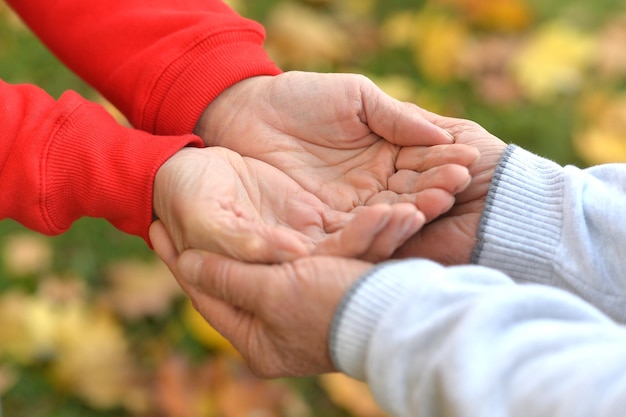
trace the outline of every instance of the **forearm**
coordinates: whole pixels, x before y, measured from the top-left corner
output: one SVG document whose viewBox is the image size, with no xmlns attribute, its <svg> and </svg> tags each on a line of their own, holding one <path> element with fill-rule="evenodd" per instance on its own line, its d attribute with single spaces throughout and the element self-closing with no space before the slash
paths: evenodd
<svg viewBox="0 0 626 417">
<path fill-rule="evenodd" d="M 9 0 L 8 2 L 48 47 L 69 67 L 99 91 L 121 110 L 135 127 L 157 134 L 178 134 L 191 133 L 200 116 L 210 102 L 225 89 L 243 79 L 258 75 L 274 75 L 280 72 L 263 50 L 264 30 L 258 23 L 242 18 L 220 1 L 212 0 L 107 0 L 86 3 L 73 0 L 46 2 L 39 0 Z"/>
<path fill-rule="evenodd" d="M 10 85 L 0 81 L 0 117 L 3 127 L 0 131 L 0 185 L 2 192 L 0 203 L 0 218 L 11 218 L 36 231 L 52 235 L 66 231 L 75 220 L 85 216 L 105 218 L 122 231 L 148 239 L 148 229 L 152 219 L 153 179 L 161 164 L 179 149 L 189 144 L 201 145 L 200 141 L 196 136 L 157 137 L 119 125 L 103 108 L 87 101 L 72 92 L 67 92 L 57 101 L 37 87 L 30 85 Z"/>
<path fill-rule="evenodd" d="M 583 170 L 569 166 L 565 168 L 518 148 L 510 147 L 499 166 L 489 194 L 479 229 L 478 241 L 473 258 L 473 263 L 498 269 L 520 282 L 534 282 L 558 287 L 577 294 L 620 322 L 626 322 L 626 259 L 622 256 L 626 235 L 626 225 L 622 220 L 626 207 L 626 164 L 605 165 Z"/>
<path fill-rule="evenodd" d="M 445 268 L 428 261 L 415 260 L 394 264 L 386 264 L 360 282 L 345 299 L 335 318 L 330 348 L 336 365 L 344 372 L 367 381 L 378 402 L 393 416 L 498 416 L 531 415 L 536 417 L 585 416 L 621 416 L 625 407 L 626 331 L 581 299 L 555 288 L 535 285 L 516 285 L 501 272 L 478 266 Z"/>
</svg>

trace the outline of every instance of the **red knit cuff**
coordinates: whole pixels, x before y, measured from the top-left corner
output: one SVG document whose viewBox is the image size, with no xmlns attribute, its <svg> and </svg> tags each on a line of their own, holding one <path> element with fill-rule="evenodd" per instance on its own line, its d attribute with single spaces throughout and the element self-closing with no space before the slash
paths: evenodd
<svg viewBox="0 0 626 417">
<path fill-rule="evenodd" d="M 195 125 L 210 102 L 226 89 L 244 79 L 261 75 L 276 75 L 281 73 L 262 47 L 262 35 L 255 31 L 233 31 L 214 35 L 198 43 L 164 71 L 151 93 L 151 98 L 144 108 L 143 114 L 138 126 L 143 130 L 164 135 L 175 135 L 193 132 Z"/>
<path fill-rule="evenodd" d="M 162 164 L 176 152 L 187 145 L 202 146 L 201 139 L 192 135 L 167 137 L 150 135 L 145 132 L 121 126 L 98 105 L 85 104 L 67 118 L 51 141 L 43 158 L 41 203 L 45 220 L 53 234 L 65 231 L 73 222 L 83 216 L 105 218 L 123 232 L 142 237 L 149 244 L 148 231 L 152 221 L 154 176 Z"/>
</svg>

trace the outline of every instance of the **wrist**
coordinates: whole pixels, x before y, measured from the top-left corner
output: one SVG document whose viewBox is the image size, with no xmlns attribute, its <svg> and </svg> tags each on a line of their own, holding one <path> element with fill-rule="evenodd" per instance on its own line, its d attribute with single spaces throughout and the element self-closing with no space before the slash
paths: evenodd
<svg viewBox="0 0 626 417">
<path fill-rule="evenodd" d="M 220 143 L 221 133 L 230 123 L 235 123 L 238 115 L 248 106 L 252 97 L 259 97 L 263 91 L 268 89 L 267 82 L 274 78 L 264 74 L 243 79 L 226 88 L 206 106 L 196 123 L 193 132 L 197 135 L 202 138 L 206 146 L 212 146 Z M 270 107 L 270 102 L 265 104 Z"/>
</svg>

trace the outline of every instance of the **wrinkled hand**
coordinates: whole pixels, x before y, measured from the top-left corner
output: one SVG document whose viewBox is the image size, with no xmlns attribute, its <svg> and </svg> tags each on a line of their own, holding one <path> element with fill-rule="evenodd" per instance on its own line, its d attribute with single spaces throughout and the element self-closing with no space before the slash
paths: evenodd
<svg viewBox="0 0 626 417">
<path fill-rule="evenodd" d="M 238 349 L 254 373 L 262 377 L 299 376 L 318 374 L 335 370 L 328 351 L 328 337 L 333 315 L 342 297 L 357 279 L 371 268 L 372 264 L 357 260 L 331 257 L 307 257 L 288 263 L 273 265 L 249 264 L 206 252 L 190 250 L 179 256 L 162 225 L 156 221 L 150 231 L 155 250 L 173 272 L 179 283 L 191 299 L 196 309 L 223 335 Z"/>
<path fill-rule="evenodd" d="M 387 258 L 407 239 L 421 228 L 425 221 L 424 215 L 412 204 L 377 205 L 357 208 L 349 212 L 335 211 L 282 172 L 264 162 L 242 156 L 225 148 L 213 147 L 204 149 L 188 148 L 180 151 L 163 164 L 155 176 L 154 191 L 154 212 L 165 226 L 178 252 L 188 248 L 199 248 L 249 261 L 266 262 L 280 262 L 311 254 L 329 254 L 362 258 L 374 261 Z M 453 196 L 438 188 L 441 197 L 428 202 L 429 211 L 441 211 L 450 207 Z M 468 170 L 460 166 L 449 178 L 443 180 L 460 189 L 469 182 Z M 442 200 L 448 207 L 437 207 Z M 422 185 L 430 186 L 430 181 L 422 181 Z M 440 179 L 431 176 L 433 184 Z"/>
<path fill-rule="evenodd" d="M 327 74 L 300 72 L 289 72 L 276 76 L 262 76 L 246 79 L 227 89 L 209 105 L 197 125 L 195 132 L 210 146 L 223 146 L 244 155 L 259 159 L 281 170 L 295 180 L 298 184 L 334 209 L 347 212 L 359 206 L 381 203 L 409 202 L 416 205 L 430 221 L 447 209 L 446 202 L 439 200 L 457 192 L 458 181 L 447 182 L 448 178 L 458 175 L 459 165 L 468 166 L 478 157 L 476 151 L 470 147 L 453 145 L 449 133 L 424 119 L 416 107 L 396 100 L 385 94 L 371 81 L 363 76 L 352 74 Z M 440 160 L 404 157 L 402 145 L 444 145 L 445 157 Z M 397 159 L 404 159 L 404 169 L 396 171 Z M 447 193 L 433 192 L 436 188 L 442 189 Z"/>
<path fill-rule="evenodd" d="M 469 167 L 472 179 L 470 184 L 465 191 L 457 195 L 455 204 L 449 212 L 427 225 L 396 252 L 393 257 L 426 257 L 447 265 L 469 263 L 476 242 L 479 223 L 493 176 L 497 165 L 507 145 L 499 139 L 474 122 L 466 120 L 445 117 L 419 109 L 421 113 L 428 120 L 445 129 L 454 135 L 456 143 L 468 145 L 476 148 L 480 153 L 480 159 Z M 417 148 L 412 150 L 406 149 L 406 156 L 410 157 L 413 151 L 415 156 L 424 151 Z"/>
</svg>

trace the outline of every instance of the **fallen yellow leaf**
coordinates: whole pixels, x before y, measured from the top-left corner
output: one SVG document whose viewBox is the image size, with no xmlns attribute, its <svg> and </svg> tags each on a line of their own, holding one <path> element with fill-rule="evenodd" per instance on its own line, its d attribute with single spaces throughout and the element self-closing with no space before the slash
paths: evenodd
<svg viewBox="0 0 626 417">
<path fill-rule="evenodd" d="M 537 30 L 522 49 L 512 63 L 512 70 L 516 79 L 526 96 L 534 100 L 541 101 L 551 98 L 557 94 L 571 93 L 579 90 L 583 83 L 585 72 L 590 66 L 593 60 L 596 47 L 596 38 L 592 35 L 582 32 L 570 24 L 562 21 L 555 21 L 544 25 Z"/>
<path fill-rule="evenodd" d="M 135 397 L 139 392 L 134 384 L 135 368 L 123 330 L 110 311 L 89 307 L 83 303 L 77 302 L 57 307 L 57 323 L 55 337 L 57 347 L 55 360 L 51 364 L 52 375 L 57 384 L 78 396 L 95 408 L 108 408 L 140 403 Z"/>
<path fill-rule="evenodd" d="M 176 299 L 182 296 L 183 292 L 167 267 L 160 261 L 155 259 L 149 262 L 137 260 L 125 260 L 111 264 L 107 269 L 106 278 L 110 285 L 105 295 L 115 310 L 122 316 L 130 320 L 136 320 L 147 317 L 159 317 L 170 311 Z"/>
<path fill-rule="evenodd" d="M 332 373 L 319 376 L 319 380 L 321 385 L 327 393 L 329 397 L 335 404 L 348 411 L 353 415 L 357 417 L 385 417 L 387 416 L 378 405 L 373 398 L 368 386 L 364 383 L 339 373 Z"/>
<path fill-rule="evenodd" d="M 453 5 L 461 11 L 473 24 L 486 29 L 511 32 L 514 31 L 520 31 L 529 27 L 533 19 L 532 9 L 526 0 L 437 0 L 438 3 L 449 5 Z"/>
<path fill-rule="evenodd" d="M 418 15 L 411 43 L 416 66 L 421 69 L 425 76 L 432 81 L 443 83 L 449 82 L 456 76 L 458 64 L 466 43 L 470 41 L 470 35 L 464 23 L 456 18 L 439 12 L 426 9 Z"/>
<path fill-rule="evenodd" d="M 329 16 L 316 11 L 311 8 L 291 2 L 281 2 L 273 9 L 265 25 L 267 32 L 267 41 L 265 45 L 271 56 L 281 65 L 293 67 L 303 70 L 313 70 L 321 68 L 327 68 L 338 62 L 347 60 L 351 55 L 351 39 L 340 24 Z"/>
<path fill-rule="evenodd" d="M 207 348 L 239 357 L 238 351 L 233 347 L 231 343 L 209 324 L 193 306 L 190 301 L 186 301 L 183 307 L 182 316 L 183 321 L 193 338 Z"/>
<path fill-rule="evenodd" d="M 583 102 L 582 108 L 583 122 L 588 121 L 586 125 L 574 136 L 574 147 L 580 156 L 592 165 L 615 162 L 626 162 L 626 94 L 612 96 L 597 92 L 588 96 Z"/>
</svg>

